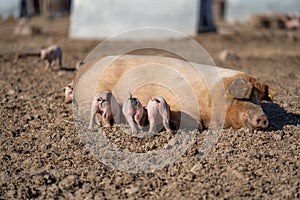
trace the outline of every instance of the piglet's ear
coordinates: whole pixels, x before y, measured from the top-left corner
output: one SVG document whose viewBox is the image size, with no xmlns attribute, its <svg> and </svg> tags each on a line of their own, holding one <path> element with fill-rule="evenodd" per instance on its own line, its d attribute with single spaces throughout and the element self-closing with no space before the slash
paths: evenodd
<svg viewBox="0 0 300 200">
<path fill-rule="evenodd" d="M 278 94 L 277 90 L 278 92 L 278 88 L 274 85 L 271 84 L 271 83 L 265 82 L 267 83 L 263 83 L 262 87 L 263 91 L 262 90 L 263 94 L 262 100 L 271 101 L 274 99 L 272 98 Z"/>
<path fill-rule="evenodd" d="M 236 98 L 243 99 L 243 98 L 248 99 L 250 98 L 253 86 L 250 82 L 245 79 L 240 79 L 242 78 L 234 80 L 234 81 L 230 84 L 228 88 L 228 92 L 232 97 Z"/>
</svg>

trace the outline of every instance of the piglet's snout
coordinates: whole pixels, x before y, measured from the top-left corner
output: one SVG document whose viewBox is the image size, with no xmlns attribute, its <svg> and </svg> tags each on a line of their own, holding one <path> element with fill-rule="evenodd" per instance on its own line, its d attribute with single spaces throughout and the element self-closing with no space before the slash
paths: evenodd
<svg viewBox="0 0 300 200">
<path fill-rule="evenodd" d="M 269 124 L 267 116 L 263 115 L 259 114 L 261 115 L 255 115 L 252 120 L 252 125 L 257 128 L 263 128 L 263 129 L 268 127 L 268 122 Z"/>
</svg>

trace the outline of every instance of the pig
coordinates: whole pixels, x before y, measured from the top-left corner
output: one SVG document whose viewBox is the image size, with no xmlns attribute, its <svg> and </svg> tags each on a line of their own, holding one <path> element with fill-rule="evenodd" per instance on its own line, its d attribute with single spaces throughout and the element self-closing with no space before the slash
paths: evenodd
<svg viewBox="0 0 300 200">
<path fill-rule="evenodd" d="M 120 106 L 117 102 L 115 98 L 110 91 L 104 91 L 96 94 L 95 95 L 92 101 L 91 110 L 91 114 L 90 121 L 88 129 L 91 131 L 94 131 L 94 125 L 96 122 L 99 126 L 100 125 L 98 121 L 96 119 L 96 115 L 97 113 L 101 114 L 103 121 L 103 125 L 104 127 L 108 127 L 112 126 L 114 120 L 115 123 L 120 123 Z"/>
<path fill-rule="evenodd" d="M 294 14 L 295 15 L 288 15 L 288 18 L 286 22 L 285 23 L 285 27 L 289 30 L 294 30 L 299 29 L 300 25 L 300 20 L 299 16 Z"/>
<path fill-rule="evenodd" d="M 263 129 L 268 127 L 268 120 L 262 109 L 261 104 L 262 101 L 272 101 L 273 97 L 277 94 L 276 88 L 268 82 L 262 83 L 252 76 L 243 72 L 211 66 L 203 65 L 173 58 L 154 56 L 131 55 L 109 56 L 89 61 L 82 66 L 76 74 L 74 82 L 74 98 L 78 103 L 79 109 L 84 107 L 92 96 L 93 92 L 108 90 L 113 91 L 117 100 L 121 103 L 126 98 L 126 94 L 129 88 L 144 106 L 152 96 L 160 95 L 164 97 L 170 106 L 170 121 L 177 126 L 182 120 L 181 116 L 196 122 L 199 130 L 210 128 L 210 125 L 216 123 L 222 123 L 224 128 L 231 128 L 238 129 L 244 127 L 248 127 L 252 129 Z M 181 87 L 183 81 L 188 82 L 193 95 L 189 96 L 184 93 L 186 89 Z M 145 84 L 141 84 L 135 90 L 131 87 L 135 85 L 137 80 L 148 80 Z M 164 87 L 154 82 L 162 82 L 168 77 L 168 87 Z M 120 84 L 126 75 L 134 73 L 133 76 Z M 225 114 L 219 113 L 220 110 L 224 110 Z M 214 115 L 221 118 L 213 118 Z M 142 78 L 137 79 L 137 75 Z M 177 92 L 179 95 L 173 94 Z M 221 102 L 225 99 L 225 103 Z M 168 76 L 165 75 L 173 73 Z M 169 86 L 172 90 L 168 89 Z"/>
<path fill-rule="evenodd" d="M 43 49 L 40 51 L 40 55 L 41 59 L 45 61 L 46 63 L 46 67 L 44 68 L 48 69 L 48 68 L 53 66 L 56 60 L 58 60 L 59 67 L 61 68 L 62 66 L 62 50 L 59 46 L 55 45 L 52 45 L 47 48 Z"/>
<path fill-rule="evenodd" d="M 161 116 L 164 127 L 165 128 L 167 132 L 171 132 L 170 126 L 169 125 L 170 115 L 170 111 L 169 106 L 165 100 L 162 96 L 152 96 L 149 101 L 146 108 L 147 108 L 147 111 L 149 123 L 150 125 L 149 130 L 150 134 L 152 132 L 156 132 L 156 125 L 158 121 L 158 118 Z"/>
<path fill-rule="evenodd" d="M 67 104 L 72 102 L 73 96 L 73 82 L 74 81 L 70 82 L 67 86 L 63 87 L 63 91 L 65 96 L 64 102 Z"/>
<path fill-rule="evenodd" d="M 129 124 L 131 128 L 131 132 L 134 134 L 138 133 L 138 127 L 141 131 L 144 125 L 145 126 L 147 122 L 147 114 L 146 110 L 138 99 L 132 96 L 132 94 L 130 94 L 130 97 L 124 100 L 122 111 L 124 116 Z"/>
</svg>

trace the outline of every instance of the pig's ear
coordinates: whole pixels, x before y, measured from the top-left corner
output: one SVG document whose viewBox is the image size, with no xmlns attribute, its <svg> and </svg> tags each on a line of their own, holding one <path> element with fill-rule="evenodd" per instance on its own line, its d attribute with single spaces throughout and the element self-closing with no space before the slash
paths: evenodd
<svg viewBox="0 0 300 200">
<path fill-rule="evenodd" d="M 274 85 L 270 83 L 267 82 L 262 84 L 263 95 L 262 100 L 271 101 L 274 99 L 272 98 L 278 94 L 277 90 L 278 92 L 278 88 Z"/>
<path fill-rule="evenodd" d="M 245 79 L 240 78 L 233 81 L 232 82 L 229 86 L 228 88 L 228 92 L 232 97 L 242 99 L 248 99 L 250 98 L 253 86 L 250 82 Z"/>
</svg>

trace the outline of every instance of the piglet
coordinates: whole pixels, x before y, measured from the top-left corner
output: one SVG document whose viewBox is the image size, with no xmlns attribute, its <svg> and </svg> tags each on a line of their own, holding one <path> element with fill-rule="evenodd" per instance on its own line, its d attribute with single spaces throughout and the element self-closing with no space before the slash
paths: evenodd
<svg viewBox="0 0 300 200">
<path fill-rule="evenodd" d="M 147 122 L 147 113 L 145 109 L 141 103 L 138 99 L 139 98 L 132 97 L 132 94 L 130 94 L 130 97 L 126 99 L 125 100 L 123 104 L 123 109 L 122 107 L 123 114 L 125 117 L 131 128 L 132 133 L 134 134 L 138 133 L 138 128 L 141 130 L 143 126 L 145 126 Z"/>
<path fill-rule="evenodd" d="M 166 101 L 162 96 L 152 96 L 149 101 L 147 105 L 148 118 L 150 125 L 149 132 L 156 132 L 156 124 L 160 123 L 161 121 L 158 121 L 162 119 L 162 121 L 163 124 L 166 131 L 171 132 L 170 125 L 169 127 L 170 114 L 170 110 L 169 106 Z"/>
<path fill-rule="evenodd" d="M 114 122 L 119 124 L 121 120 L 120 117 L 120 106 L 117 102 L 115 98 L 110 91 L 103 91 L 103 92 L 97 93 L 94 97 L 92 101 L 91 110 L 91 116 L 89 126 L 88 128 L 90 131 L 94 131 L 94 125 L 96 122 L 99 126 L 100 125 L 99 123 L 96 119 L 96 115 L 97 113 L 101 114 L 103 121 L 103 125 L 104 127 L 108 127 L 112 126 L 113 122 L 114 120 Z"/>
<path fill-rule="evenodd" d="M 289 20 L 285 21 L 285 27 L 289 30 L 295 30 L 300 28 L 300 21 L 299 16 L 295 15 L 291 15 L 287 17 L 289 18 L 287 19 Z"/>
<path fill-rule="evenodd" d="M 72 82 L 67 85 L 68 86 L 63 87 L 63 91 L 65 95 L 64 103 L 65 101 L 65 103 L 69 103 L 72 102 L 73 96 L 73 80 Z"/>
<path fill-rule="evenodd" d="M 47 48 L 43 49 L 40 51 L 40 55 L 41 59 L 45 61 L 46 63 L 46 69 L 53 66 L 56 60 L 58 60 L 59 67 L 61 68 L 62 66 L 62 50 L 59 46 L 53 45 L 52 45 Z"/>
</svg>

